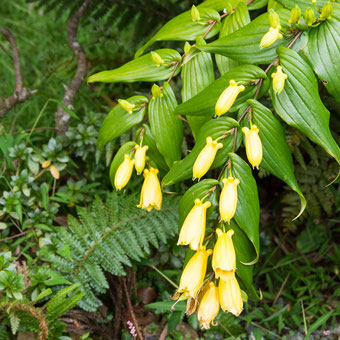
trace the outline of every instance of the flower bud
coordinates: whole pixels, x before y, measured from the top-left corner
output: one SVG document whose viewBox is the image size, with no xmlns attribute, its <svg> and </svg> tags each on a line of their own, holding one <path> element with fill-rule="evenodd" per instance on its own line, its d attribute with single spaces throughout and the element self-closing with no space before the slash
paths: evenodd
<svg viewBox="0 0 340 340">
<path fill-rule="evenodd" d="M 246 127 L 242 127 L 242 131 L 245 135 L 245 140 L 246 152 L 248 160 L 252 165 L 254 169 L 254 167 L 258 168 L 259 164 L 261 163 L 263 154 L 262 149 L 262 143 L 260 138 L 258 134 L 259 130 L 256 125 L 252 125 L 250 130 Z"/>
<path fill-rule="evenodd" d="M 160 88 L 157 84 L 154 84 L 151 89 L 152 95 L 152 99 L 154 99 L 158 97 L 163 97 L 163 95 Z"/>
<path fill-rule="evenodd" d="M 212 266 L 216 276 L 216 278 L 220 278 L 225 281 L 232 276 L 233 276 L 236 269 L 236 256 L 232 238 L 234 231 L 230 229 L 227 233 L 222 232 L 222 230 L 218 228 L 216 231 L 218 238 L 213 251 Z"/>
<path fill-rule="evenodd" d="M 235 316 L 239 316 L 243 309 L 243 304 L 240 287 L 236 278 L 234 274 L 233 276 L 225 281 L 220 279 L 218 288 L 219 292 L 219 299 L 221 307 L 224 312 L 229 312 L 235 315 Z"/>
<path fill-rule="evenodd" d="M 222 180 L 224 186 L 221 192 L 219 203 L 219 208 L 221 219 L 224 222 L 230 223 L 230 221 L 234 216 L 236 210 L 238 198 L 237 189 L 237 185 L 241 182 L 237 178 L 235 179 L 231 176 Z"/>
<path fill-rule="evenodd" d="M 310 7 L 306 8 L 306 9 L 304 13 L 304 18 L 307 25 L 310 26 L 315 22 L 315 17 L 314 10 Z"/>
<path fill-rule="evenodd" d="M 245 90 L 245 87 L 242 85 L 238 86 L 235 80 L 230 80 L 229 85 L 221 94 L 215 106 L 215 112 L 216 116 L 220 116 L 227 112 L 231 108 L 235 101 L 239 93 Z"/>
<path fill-rule="evenodd" d="M 164 64 L 164 61 L 159 54 L 155 52 L 151 52 L 151 56 L 153 61 L 156 65 L 158 67 L 159 67 Z"/>
<path fill-rule="evenodd" d="M 189 42 L 186 42 L 184 46 L 184 53 L 186 56 L 189 52 L 191 48 L 191 46 Z"/>
<path fill-rule="evenodd" d="M 135 168 L 138 175 L 141 174 L 144 169 L 145 165 L 145 163 L 146 151 L 147 151 L 149 147 L 147 145 L 142 147 L 138 145 L 135 146 L 136 151 L 135 154 Z"/>
<path fill-rule="evenodd" d="M 216 141 L 217 140 L 213 141 L 211 137 L 207 137 L 206 140 L 206 146 L 202 149 L 197 158 L 194 164 L 193 169 L 193 179 L 199 178 L 197 179 L 199 179 L 205 175 L 207 173 L 211 166 L 215 158 L 217 151 L 223 147 L 223 144 Z"/>
<path fill-rule="evenodd" d="M 196 6 L 193 5 L 191 9 L 191 13 L 192 21 L 196 22 L 200 21 L 200 15 L 199 11 Z"/>
<path fill-rule="evenodd" d="M 130 179 L 132 174 L 134 163 L 135 161 L 130 159 L 130 155 L 126 154 L 125 153 L 123 162 L 120 164 L 116 172 L 114 180 L 114 183 L 116 190 L 120 190 L 126 186 Z"/>
<path fill-rule="evenodd" d="M 260 47 L 261 49 L 269 47 L 275 43 L 276 41 L 276 40 L 284 38 L 280 32 L 280 26 L 279 26 L 276 28 L 270 27 L 268 32 L 263 36 L 260 42 Z"/>
<path fill-rule="evenodd" d="M 200 302 L 197 313 L 198 319 L 202 328 L 205 329 L 209 329 L 211 322 L 214 326 L 214 319 L 218 314 L 220 306 L 219 304 L 218 289 L 213 282 L 210 282 L 207 290 L 204 294 L 202 299 Z"/>
<path fill-rule="evenodd" d="M 150 170 L 146 169 L 144 171 L 144 181 L 141 192 L 140 201 L 139 205 L 137 207 L 150 211 L 154 208 L 157 210 L 160 210 L 162 202 L 162 193 L 159 181 L 157 175 L 159 170 L 151 167 Z"/>
<path fill-rule="evenodd" d="M 190 245 L 190 249 L 197 250 L 202 247 L 203 242 L 205 234 L 206 222 L 206 210 L 212 205 L 209 201 L 202 203 L 200 199 L 195 199 L 195 204 L 187 216 L 185 220 L 181 229 L 177 245 Z"/>
<path fill-rule="evenodd" d="M 280 94 L 284 88 L 285 81 L 288 77 L 287 75 L 282 72 L 282 68 L 281 66 L 277 66 L 277 68 L 276 73 L 272 73 L 271 77 L 273 78 L 273 89 L 276 94 Z"/>
<path fill-rule="evenodd" d="M 329 19 L 331 18 L 331 14 L 333 7 L 332 9 L 332 4 L 329 2 L 327 2 L 327 4 L 326 2 L 322 8 L 321 14 L 319 18 L 320 20 L 324 20 Z"/>
<path fill-rule="evenodd" d="M 118 99 L 118 103 L 122 109 L 123 109 L 129 113 L 130 114 L 132 114 L 133 110 L 135 107 L 135 105 L 130 103 L 127 101 L 122 99 Z"/>
<path fill-rule="evenodd" d="M 280 27 L 280 18 L 278 14 L 272 9 L 270 9 L 269 12 L 269 23 L 271 27 L 275 29 L 275 28 Z"/>
<path fill-rule="evenodd" d="M 291 24 L 300 24 L 301 12 L 301 10 L 299 6 L 297 5 L 291 10 L 290 14 L 290 18 L 288 22 Z"/>
<path fill-rule="evenodd" d="M 211 249 L 206 250 L 204 245 L 202 248 L 197 251 L 191 258 L 185 267 L 181 276 L 179 287 L 177 293 L 184 293 L 187 297 L 191 297 L 196 299 L 197 294 L 203 282 L 206 272 L 208 258 L 212 253 Z"/>
</svg>

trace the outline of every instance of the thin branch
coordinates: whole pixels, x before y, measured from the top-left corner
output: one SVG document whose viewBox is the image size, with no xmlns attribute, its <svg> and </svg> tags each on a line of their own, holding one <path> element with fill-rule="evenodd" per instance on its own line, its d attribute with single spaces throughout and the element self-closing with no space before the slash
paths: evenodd
<svg viewBox="0 0 340 340">
<path fill-rule="evenodd" d="M 68 45 L 72 50 L 77 59 L 77 70 L 75 75 L 69 86 L 65 86 L 65 90 L 64 97 L 62 103 L 69 109 L 73 110 L 72 103 L 74 98 L 76 94 L 80 88 L 85 77 L 87 72 L 86 56 L 81 45 L 79 43 L 77 39 L 77 33 L 80 19 L 83 15 L 89 6 L 92 0 L 85 0 L 85 1 L 79 9 L 79 10 L 72 14 L 70 16 L 67 23 L 67 37 Z M 70 115 L 60 106 L 58 106 L 55 119 L 56 123 L 56 127 L 59 134 L 64 134 L 67 130 L 68 126 L 68 122 Z"/>
<path fill-rule="evenodd" d="M 37 92 L 37 90 L 32 90 L 25 88 L 22 75 L 20 63 L 20 58 L 15 39 L 11 32 L 7 28 L 0 27 L 0 34 L 4 35 L 10 44 L 12 51 L 12 57 L 14 68 L 15 73 L 16 85 L 15 92 L 9 97 L 4 99 L 0 97 L 0 118 L 5 116 L 11 108 L 12 108 L 16 105 L 25 101 L 33 94 Z"/>
</svg>

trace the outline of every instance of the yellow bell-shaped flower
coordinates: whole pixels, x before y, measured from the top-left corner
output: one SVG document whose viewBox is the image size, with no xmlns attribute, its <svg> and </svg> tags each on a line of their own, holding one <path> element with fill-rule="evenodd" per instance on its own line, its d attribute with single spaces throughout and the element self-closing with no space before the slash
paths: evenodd
<svg viewBox="0 0 340 340">
<path fill-rule="evenodd" d="M 211 322 L 214 326 L 214 319 L 218 314 L 220 306 L 219 301 L 218 293 L 218 289 L 213 282 L 209 282 L 209 287 L 203 296 L 202 300 L 200 302 L 197 313 L 198 319 L 202 328 L 205 329 L 209 329 Z"/>
<path fill-rule="evenodd" d="M 216 141 L 217 140 L 213 141 L 211 137 L 207 137 L 206 140 L 206 144 L 205 146 L 198 155 L 193 167 L 193 180 L 197 179 L 196 178 L 200 179 L 202 177 L 207 173 L 211 166 L 215 158 L 217 151 L 223 147 L 223 144 Z"/>
<path fill-rule="evenodd" d="M 209 201 L 202 203 L 200 199 L 195 199 L 195 204 L 187 216 L 185 220 L 181 229 L 177 245 L 190 245 L 190 249 L 197 250 L 202 247 L 203 242 L 205 234 L 206 222 L 206 210 L 212 205 Z"/>
<path fill-rule="evenodd" d="M 160 210 L 162 202 L 162 193 L 160 184 L 157 176 L 158 170 L 151 167 L 150 170 L 146 169 L 144 171 L 144 182 L 142 187 L 140 199 L 140 203 L 137 207 L 150 211 L 154 208 L 157 210 Z"/>
<path fill-rule="evenodd" d="M 147 151 L 149 147 L 145 145 L 145 146 L 142 147 L 138 145 L 136 145 L 135 148 L 136 149 L 135 156 L 135 168 L 138 175 L 141 174 L 144 169 L 145 165 L 146 151 Z"/>
<path fill-rule="evenodd" d="M 127 101 L 128 100 L 118 99 L 118 103 L 120 106 L 122 108 L 130 114 L 132 114 L 135 107 L 135 104 L 132 104 Z"/>
<path fill-rule="evenodd" d="M 225 281 L 220 279 L 218 288 L 219 292 L 219 299 L 221 307 L 224 312 L 229 312 L 235 315 L 235 316 L 239 316 L 243 309 L 243 304 L 240 287 L 236 278 L 235 275 L 233 277 L 229 278 Z"/>
<path fill-rule="evenodd" d="M 246 152 L 248 160 L 252 165 L 254 169 L 254 167 L 258 168 L 262 160 L 263 154 L 262 147 L 262 143 L 258 133 L 259 133 L 259 130 L 256 125 L 252 125 L 250 130 L 246 127 L 242 127 L 242 131 L 245 135 L 245 140 Z"/>
<path fill-rule="evenodd" d="M 203 282 L 206 272 L 208 258 L 212 253 L 211 249 L 206 250 L 204 245 L 202 248 L 197 251 L 190 259 L 185 267 L 181 276 L 179 287 L 177 291 L 179 293 L 184 293 L 185 296 L 190 297 L 196 299 L 197 294 Z"/>
<path fill-rule="evenodd" d="M 129 155 L 125 153 L 123 162 L 120 164 L 116 172 L 114 180 L 114 184 L 116 188 L 116 190 L 120 190 L 126 186 L 129 181 L 131 177 L 135 160 L 131 160 Z"/>
<path fill-rule="evenodd" d="M 220 278 L 225 281 L 231 277 L 233 277 L 236 269 L 236 256 L 232 238 L 234 231 L 230 230 L 225 233 L 223 233 L 221 229 L 217 229 L 216 231 L 218 238 L 214 248 L 212 260 L 212 266 L 216 276 L 216 278 Z"/>
<path fill-rule="evenodd" d="M 240 182 L 238 178 L 234 179 L 231 175 L 227 178 L 224 178 L 222 181 L 224 185 L 223 189 L 222 189 L 219 201 L 219 208 L 221 219 L 221 221 L 230 223 L 230 221 L 234 216 L 236 210 L 238 198 L 237 187 Z"/>
<path fill-rule="evenodd" d="M 229 85 L 222 93 L 216 103 L 215 108 L 215 113 L 218 117 L 222 115 L 227 112 L 231 108 L 235 101 L 239 93 L 245 90 L 245 87 L 242 85 L 238 86 L 235 80 L 230 80 Z"/>
<path fill-rule="evenodd" d="M 284 88 L 285 80 L 289 77 L 284 73 L 282 72 L 282 68 L 281 66 L 277 66 L 277 69 L 275 73 L 272 73 L 271 77 L 273 78 L 273 89 L 276 94 L 280 94 Z"/>
<path fill-rule="evenodd" d="M 284 38 L 280 32 L 281 26 L 277 26 L 276 28 L 270 27 L 268 32 L 263 36 L 260 42 L 260 47 L 261 49 L 269 47 L 275 43 L 276 41 L 276 40 Z"/>
</svg>

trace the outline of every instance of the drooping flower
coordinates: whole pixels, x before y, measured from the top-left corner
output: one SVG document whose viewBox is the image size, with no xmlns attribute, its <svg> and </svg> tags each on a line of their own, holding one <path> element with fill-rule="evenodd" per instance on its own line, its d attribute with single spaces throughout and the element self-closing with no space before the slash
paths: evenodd
<svg viewBox="0 0 340 340">
<path fill-rule="evenodd" d="M 219 299 L 221 307 L 224 312 L 229 312 L 235 315 L 235 316 L 239 316 L 243 309 L 243 304 L 240 287 L 236 278 L 235 275 L 225 280 L 220 279 L 218 288 L 219 292 Z"/>
<path fill-rule="evenodd" d="M 217 151 L 223 147 L 223 144 L 216 141 L 217 140 L 213 141 L 211 137 L 207 137 L 206 140 L 206 144 L 197 157 L 193 167 L 193 179 L 199 178 L 197 179 L 199 179 L 205 175 L 207 173 L 211 166 L 215 158 Z"/>
<path fill-rule="evenodd" d="M 140 203 L 137 207 L 150 211 L 154 208 L 157 210 L 160 210 L 162 202 L 162 193 L 160 184 L 157 175 L 159 170 L 151 167 L 150 170 L 146 169 L 144 171 L 144 182 L 142 187 L 140 199 Z"/>
<path fill-rule="evenodd" d="M 259 130 L 256 125 L 251 125 L 251 129 L 244 127 L 243 126 L 242 131 L 245 135 L 245 140 L 246 152 L 248 160 L 251 164 L 252 164 L 253 168 L 259 166 L 262 160 L 263 153 L 262 148 L 262 143 L 258 133 L 259 133 Z"/>
<path fill-rule="evenodd" d="M 245 87 L 242 85 L 238 86 L 235 80 L 230 80 L 229 85 L 221 94 L 215 105 L 215 112 L 216 116 L 220 116 L 227 112 L 231 108 L 235 101 L 239 93 L 245 90 Z"/>
<path fill-rule="evenodd" d="M 135 154 L 135 168 L 137 172 L 138 175 L 141 174 L 144 169 L 145 165 L 145 163 L 146 151 L 147 151 L 149 147 L 146 145 L 142 147 L 138 145 L 135 146 L 136 151 Z"/>
<path fill-rule="evenodd" d="M 120 99 L 118 99 L 118 103 L 120 106 L 122 108 L 130 114 L 134 113 L 133 112 L 134 107 L 135 109 L 135 104 L 132 104 L 126 100 Z"/>
<path fill-rule="evenodd" d="M 130 158 L 129 154 L 125 154 L 123 162 L 120 164 L 116 172 L 114 180 L 114 184 L 116 188 L 116 190 L 120 190 L 126 186 L 130 179 L 132 174 L 134 163 L 135 161 L 130 159 Z"/>
<path fill-rule="evenodd" d="M 225 281 L 229 278 L 233 276 L 236 269 L 236 256 L 232 238 L 234 231 L 230 230 L 225 233 L 220 229 L 217 229 L 216 231 L 218 238 L 214 248 L 212 260 L 212 266 L 215 273 L 216 278 L 220 278 Z"/>
<path fill-rule="evenodd" d="M 190 245 L 190 248 L 194 250 L 198 250 L 202 245 L 204 238 L 205 234 L 206 222 L 206 210 L 212 205 L 209 201 L 202 203 L 200 199 L 195 199 L 195 204 L 187 216 L 184 222 L 180 232 L 178 241 L 176 245 Z"/>
<path fill-rule="evenodd" d="M 198 310 L 197 312 L 198 320 L 200 324 L 203 329 L 209 329 L 211 322 L 214 326 L 214 319 L 218 314 L 220 306 L 219 301 L 218 293 L 218 289 L 213 282 L 210 282 L 208 288 L 199 304 Z"/>
<path fill-rule="evenodd" d="M 187 297 L 191 297 L 195 299 L 200 288 L 203 282 L 206 272 L 208 258 L 212 253 L 211 249 L 206 250 L 204 245 L 203 247 L 197 251 L 188 262 L 184 269 L 180 279 L 180 283 L 179 287 L 177 291 L 179 293 L 183 293 Z"/>
<path fill-rule="evenodd" d="M 229 223 L 232 218 L 233 218 L 236 211 L 237 204 L 238 198 L 237 187 L 240 182 L 236 177 L 235 179 L 231 176 L 227 177 L 229 178 L 224 178 L 222 181 L 224 185 L 223 189 L 222 189 L 219 201 L 219 208 L 221 219 L 221 221 Z"/>
<path fill-rule="evenodd" d="M 281 66 L 277 66 L 277 69 L 275 73 L 272 73 L 271 77 L 273 78 L 273 89 L 276 94 L 280 94 L 283 91 L 284 87 L 285 81 L 288 77 L 284 72 L 283 74 L 282 68 Z"/>
<path fill-rule="evenodd" d="M 269 47 L 275 43 L 276 41 L 276 40 L 284 38 L 280 32 L 281 26 L 277 26 L 277 28 L 270 27 L 268 32 L 263 36 L 260 42 L 260 47 L 261 49 Z"/>
</svg>

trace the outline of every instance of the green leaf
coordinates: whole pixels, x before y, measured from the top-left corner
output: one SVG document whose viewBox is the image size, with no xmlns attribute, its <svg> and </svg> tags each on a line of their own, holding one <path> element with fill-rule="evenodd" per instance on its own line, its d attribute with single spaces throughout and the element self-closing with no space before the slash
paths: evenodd
<svg viewBox="0 0 340 340">
<path fill-rule="evenodd" d="M 64 110 L 72 117 L 78 120 L 81 120 L 76 113 L 71 110 L 65 105 L 60 101 L 59 100 L 50 98 L 49 101 L 55 102 L 56 103 L 64 109 L 62 110 Z"/>
<path fill-rule="evenodd" d="M 165 159 L 170 169 L 174 162 L 181 158 L 181 148 L 183 137 L 182 121 L 173 114 L 177 103 L 174 93 L 170 85 L 166 82 L 165 82 L 161 91 L 163 97 L 153 97 L 150 101 L 148 111 L 149 119 L 152 135 L 154 136 L 156 143 L 158 149 Z"/>
<path fill-rule="evenodd" d="M 164 158 L 160 152 L 159 152 L 155 141 L 153 136 L 152 135 L 150 128 L 147 124 L 143 124 L 142 128 L 144 129 L 143 138 L 143 145 L 148 145 L 149 149 L 147 151 L 147 157 L 149 157 L 150 161 L 155 163 L 156 167 L 165 171 L 166 171 L 170 170 Z M 138 135 L 137 143 L 140 143 L 141 139 L 140 129 L 136 131 L 136 135 Z"/>
<path fill-rule="evenodd" d="M 98 137 L 98 147 L 101 151 L 106 143 L 118 137 L 131 128 L 139 123 L 143 120 L 146 108 L 145 104 L 149 101 L 146 97 L 142 96 L 134 96 L 127 99 L 128 102 L 135 105 L 136 109 L 130 114 L 119 105 L 117 104 L 109 113 L 106 117 L 100 129 Z"/>
<path fill-rule="evenodd" d="M 220 33 L 219 38 L 226 36 L 236 31 L 245 26 L 250 22 L 250 18 L 247 6 L 243 3 L 240 3 L 237 7 L 235 11 L 224 19 L 222 23 L 222 27 Z M 230 70 L 240 65 L 238 62 L 232 59 L 217 54 L 215 57 L 217 66 L 221 74 L 222 75 L 226 73 Z"/>
<path fill-rule="evenodd" d="M 259 224 L 260 210 L 258 194 L 256 182 L 252 174 L 252 172 L 249 166 L 241 157 L 234 153 L 229 153 L 229 156 L 232 162 L 232 167 L 231 171 L 234 178 L 238 178 L 241 182 L 238 186 L 238 202 L 234 218 L 239 227 L 243 230 L 253 245 L 256 252 L 256 259 L 258 261 L 260 244 L 259 241 Z"/>
<path fill-rule="evenodd" d="M 323 83 L 330 94 L 340 103 L 340 78 L 338 73 L 340 68 L 340 10 L 334 6 L 331 19 L 325 21 L 315 28 L 310 30 L 308 44 L 306 50 L 307 57 L 312 65 L 315 72 Z"/>
<path fill-rule="evenodd" d="M 240 3 L 246 3 L 247 0 L 207 0 L 198 6 L 196 6 L 200 9 L 201 8 L 212 8 L 216 10 L 217 11 L 221 11 L 225 9 L 228 4 L 235 8 Z M 263 7 L 267 5 L 268 0 L 255 0 L 248 5 L 248 9 L 251 10 L 258 9 Z"/>
<path fill-rule="evenodd" d="M 302 14 L 303 14 L 306 8 L 309 7 L 310 7 L 316 12 L 311 1 L 312 0 L 276 0 L 277 2 L 286 8 L 291 9 L 298 5 L 301 9 Z M 329 0 L 317 0 L 317 2 L 316 4 L 318 8 L 322 8 L 322 6 Z"/>
<path fill-rule="evenodd" d="M 334 311 L 332 310 L 323 315 L 319 318 L 309 327 L 307 335 L 308 336 L 317 329 L 321 326 L 325 324 L 332 314 L 334 314 Z"/>
<path fill-rule="evenodd" d="M 242 63 L 259 64 L 267 64 L 272 62 L 277 55 L 276 48 L 282 45 L 287 46 L 291 39 L 278 39 L 271 47 L 260 49 L 259 45 L 262 38 L 268 31 L 270 27 L 269 22 L 269 13 L 267 12 L 259 16 L 247 25 L 232 33 L 209 44 L 196 46 L 204 52 L 216 53 L 231 58 Z M 281 21 L 281 26 L 285 29 L 290 26 L 288 22 L 290 15 L 290 11 L 283 9 L 276 12 L 279 14 Z"/>
<path fill-rule="evenodd" d="M 50 270 L 49 269 L 49 273 L 48 271 L 50 277 L 49 279 L 44 281 L 45 284 L 49 286 L 58 285 L 66 284 L 70 284 L 70 281 L 67 280 L 58 273 L 56 271 Z"/>
<path fill-rule="evenodd" d="M 153 309 L 155 309 L 161 311 L 170 311 L 173 305 L 174 305 L 174 301 L 159 301 L 161 302 L 156 302 L 146 305 L 146 307 Z M 174 306 L 174 310 L 177 311 L 186 311 L 186 302 L 184 301 L 180 301 Z"/>
<path fill-rule="evenodd" d="M 235 120 L 228 117 L 223 117 L 218 119 L 212 119 L 203 125 L 200 131 L 195 145 L 191 152 L 182 160 L 180 162 L 176 162 L 162 181 L 162 187 L 172 185 L 186 179 L 192 178 L 193 174 L 193 166 L 198 155 L 206 144 L 206 139 L 209 135 L 214 140 L 232 129 L 239 124 Z M 229 134 L 225 139 L 218 141 L 223 143 L 223 148 L 218 151 L 215 159 L 211 167 L 213 169 L 222 165 L 226 160 L 228 153 L 232 151 L 234 136 Z M 238 146 L 241 140 L 241 138 L 237 142 Z"/>
<path fill-rule="evenodd" d="M 132 151 L 132 150 L 136 144 L 135 142 L 131 141 L 126 143 L 120 147 L 112 161 L 110 168 L 110 172 L 109 175 L 112 186 L 114 189 L 114 180 L 116 172 L 120 164 L 123 162 L 124 158 L 124 154 L 133 152 Z"/>
<path fill-rule="evenodd" d="M 155 63 L 152 58 L 151 53 L 146 54 L 146 55 L 131 61 L 118 68 L 113 70 L 103 71 L 90 76 L 87 81 L 88 83 L 99 82 L 111 83 L 114 82 L 132 82 L 141 81 L 150 82 L 168 79 L 174 70 L 176 62 L 180 62 L 181 58 L 180 54 L 175 50 L 169 49 L 154 50 L 164 61 L 164 65 L 158 66 Z M 177 67 L 176 73 L 177 75 L 181 67 Z"/>
<path fill-rule="evenodd" d="M 230 225 L 227 229 L 234 229 L 234 234 L 232 238 L 235 249 L 236 257 L 236 273 L 238 277 L 242 280 L 241 286 L 245 288 L 250 299 L 254 300 L 258 300 L 259 298 L 253 286 L 253 265 L 248 265 L 256 259 L 256 253 L 252 243 L 244 232 L 237 224 L 233 219 Z"/>
<path fill-rule="evenodd" d="M 215 113 L 215 105 L 220 95 L 229 84 L 229 80 L 234 80 L 237 82 L 241 81 L 247 83 L 251 83 L 260 78 L 266 79 L 267 77 L 264 71 L 258 67 L 253 65 L 242 65 L 228 72 L 215 81 L 205 89 L 189 100 L 179 105 L 175 110 L 175 114 L 180 115 L 205 116 L 212 117 Z M 230 111 L 231 112 L 235 111 L 248 99 L 254 96 L 257 86 L 246 86 L 246 90 L 240 93 Z"/>
<path fill-rule="evenodd" d="M 197 198 L 201 199 L 206 198 L 206 200 L 209 200 L 209 197 L 219 185 L 218 181 L 214 179 L 205 179 L 190 187 L 185 193 L 180 200 L 179 205 L 179 226 L 183 226 L 182 225 L 186 217 L 194 205 L 194 200 Z"/>
<path fill-rule="evenodd" d="M 40 300 L 51 294 L 52 294 L 52 290 L 49 288 L 44 290 L 31 302 L 35 303 Z"/>
<path fill-rule="evenodd" d="M 260 166 L 289 185 L 300 197 L 301 203 L 301 210 L 296 218 L 300 216 L 306 207 L 306 200 L 296 180 L 293 170 L 293 162 L 291 152 L 285 138 L 285 132 L 283 127 L 279 121 L 270 110 L 259 102 L 251 99 L 247 101 L 252 108 L 252 121 L 260 129 L 259 133 L 263 146 L 263 159 Z"/>
<path fill-rule="evenodd" d="M 183 66 L 181 74 L 182 82 L 182 93 L 181 91 L 183 102 L 188 100 L 203 90 L 215 80 L 215 76 L 213 64 L 212 59 L 210 54 L 202 52 L 200 52 Z M 205 117 L 201 117 L 187 116 L 194 138 L 196 139 L 198 134 L 201 127 L 209 118 Z"/>
<path fill-rule="evenodd" d="M 139 57 L 147 48 L 157 41 L 170 41 L 168 40 L 190 41 L 195 40 L 197 36 L 201 36 L 205 34 L 209 27 L 211 21 L 217 20 L 217 22 L 206 37 L 208 39 L 212 37 L 218 33 L 220 26 L 220 16 L 218 12 L 213 9 L 209 8 L 200 8 L 199 11 L 201 20 L 199 22 L 195 22 L 192 20 L 191 11 L 187 11 L 177 16 L 164 25 L 151 39 L 136 52 L 135 58 Z"/>
<path fill-rule="evenodd" d="M 329 124 L 330 113 L 323 104 L 320 98 L 318 90 L 318 84 L 313 72 L 309 65 L 296 52 L 281 46 L 278 51 L 283 72 L 288 75 L 288 79 L 286 80 L 284 90 L 279 94 L 275 94 L 271 88 L 270 93 L 275 111 L 287 124 L 296 128 L 305 134 L 314 142 L 323 147 L 339 164 L 340 158 L 340 149 L 330 133 Z"/>
</svg>

